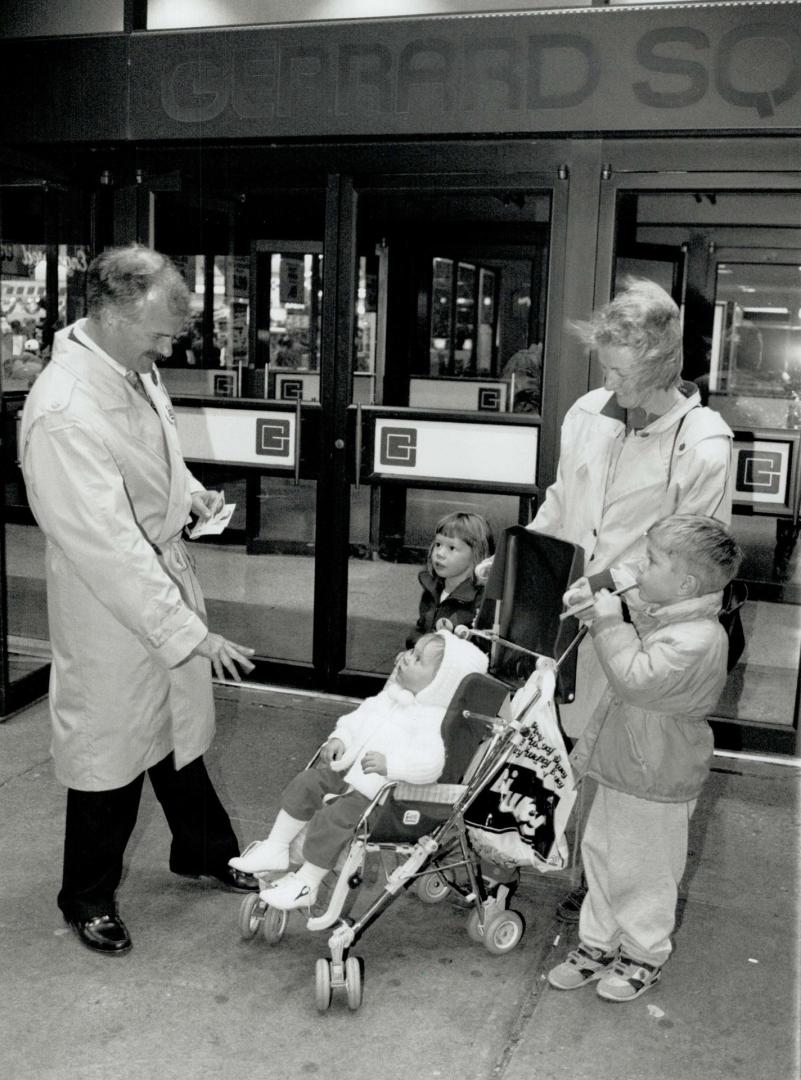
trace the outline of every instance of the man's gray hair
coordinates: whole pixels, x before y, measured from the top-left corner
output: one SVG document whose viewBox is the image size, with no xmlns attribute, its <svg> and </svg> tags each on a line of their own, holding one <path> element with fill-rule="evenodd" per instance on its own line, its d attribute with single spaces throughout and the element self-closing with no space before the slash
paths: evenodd
<svg viewBox="0 0 801 1080">
<path fill-rule="evenodd" d="M 141 244 L 106 249 L 91 262 L 87 274 L 87 308 L 90 316 L 97 316 L 105 309 L 115 309 L 127 317 L 135 317 L 151 290 L 158 289 L 163 292 L 169 309 L 176 315 L 187 319 L 190 311 L 190 293 L 180 273 L 168 257 Z"/>
</svg>

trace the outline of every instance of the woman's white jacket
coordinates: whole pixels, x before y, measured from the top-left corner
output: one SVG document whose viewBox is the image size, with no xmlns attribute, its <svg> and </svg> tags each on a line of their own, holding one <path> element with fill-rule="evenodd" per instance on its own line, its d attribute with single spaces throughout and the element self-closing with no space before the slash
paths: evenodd
<svg viewBox="0 0 801 1080">
<path fill-rule="evenodd" d="M 674 513 L 710 515 L 728 524 L 731 518 L 732 486 L 732 432 L 718 413 L 700 405 L 700 396 L 692 384 L 682 384 L 687 397 L 637 435 L 627 436 L 637 439 L 636 465 L 625 477 L 616 479 L 614 498 L 609 495 L 609 475 L 627 433 L 621 409 L 615 407 L 614 395 L 605 389 L 596 389 L 576 400 L 563 421 L 557 476 L 529 528 L 578 544 L 585 553 L 584 573 L 591 576 L 609 569 L 612 564 L 638 558 L 644 550 L 646 529 L 661 517 Z"/>
</svg>

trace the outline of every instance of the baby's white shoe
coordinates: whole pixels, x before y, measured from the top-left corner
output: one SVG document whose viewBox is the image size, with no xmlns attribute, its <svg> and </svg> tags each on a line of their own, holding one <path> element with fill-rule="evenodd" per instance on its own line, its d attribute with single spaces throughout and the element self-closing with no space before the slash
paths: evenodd
<svg viewBox="0 0 801 1080">
<path fill-rule="evenodd" d="M 318 889 L 318 885 L 311 885 L 300 875 L 296 871 L 286 875 L 260 891 L 260 898 L 271 907 L 285 911 L 300 909 L 309 909 L 316 901 Z"/>
<path fill-rule="evenodd" d="M 269 839 L 251 842 L 240 855 L 229 860 L 229 866 L 249 874 L 263 873 L 269 871 L 283 871 L 289 869 L 289 844 L 281 844 Z"/>
</svg>

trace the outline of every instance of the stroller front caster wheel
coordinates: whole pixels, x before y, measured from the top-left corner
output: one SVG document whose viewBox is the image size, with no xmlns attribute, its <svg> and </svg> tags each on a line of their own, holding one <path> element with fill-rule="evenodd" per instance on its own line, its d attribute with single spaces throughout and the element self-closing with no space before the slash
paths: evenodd
<svg viewBox="0 0 801 1080">
<path fill-rule="evenodd" d="M 425 903 L 436 904 L 442 902 L 448 896 L 450 889 L 447 883 L 437 873 L 431 873 L 420 877 L 415 881 L 412 888 L 418 899 Z"/>
<path fill-rule="evenodd" d="M 328 1010 L 332 1001 L 331 970 L 330 961 L 325 958 L 321 958 L 316 961 L 315 976 L 315 1003 L 318 1011 L 323 1012 Z"/>
<path fill-rule="evenodd" d="M 484 936 L 485 928 L 481 926 L 479 915 L 479 908 L 473 907 L 468 916 L 466 927 L 468 937 L 474 942 L 484 942 Z"/>
<path fill-rule="evenodd" d="M 517 911 L 505 911 L 500 914 L 485 924 L 483 938 L 484 946 L 491 955 L 503 955 L 513 950 L 519 943 L 525 931 L 525 923 L 523 918 Z"/>
<path fill-rule="evenodd" d="M 265 913 L 266 906 L 257 893 L 251 893 L 245 896 L 240 906 L 238 924 L 241 937 L 246 940 L 253 938 L 257 933 Z"/>
<path fill-rule="evenodd" d="M 362 1003 L 363 995 L 363 984 L 364 962 L 362 958 L 348 957 L 345 962 L 344 971 L 345 984 L 347 996 L 347 1003 L 350 1010 L 355 1011 L 359 1009 Z"/>
<path fill-rule="evenodd" d="M 277 944 L 282 938 L 286 929 L 288 917 L 288 912 L 284 910 L 280 910 L 267 906 L 262 918 L 261 928 L 263 937 L 266 942 L 270 944 Z"/>
</svg>

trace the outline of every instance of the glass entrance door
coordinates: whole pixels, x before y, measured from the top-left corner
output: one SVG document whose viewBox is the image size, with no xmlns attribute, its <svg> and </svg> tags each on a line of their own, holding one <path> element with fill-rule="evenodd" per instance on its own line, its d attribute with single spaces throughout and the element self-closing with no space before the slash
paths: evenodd
<svg viewBox="0 0 801 1080">
<path fill-rule="evenodd" d="M 696 381 L 703 401 L 720 413 L 735 433 L 735 478 L 733 530 L 746 555 L 740 574 L 750 593 L 743 614 L 747 640 L 746 652 L 730 676 L 715 713 L 714 724 L 719 745 L 797 753 L 799 689 L 801 677 L 801 573 L 798 544 L 801 485 L 801 206 L 797 178 L 781 175 L 751 178 L 752 190 L 743 190 L 742 176 L 685 174 L 681 179 L 623 174 L 610 179 L 601 222 L 603 264 L 597 268 L 598 303 L 607 299 L 615 285 L 608 251 L 616 251 L 615 276 L 622 270 L 653 278 L 671 291 L 682 307 L 684 319 L 684 378 Z"/>
<path fill-rule="evenodd" d="M 87 193 L 48 184 L 43 178 L 33 178 L 27 183 L 0 184 L 0 286 L 2 301 L 0 320 L 0 436 L 2 440 L 2 528 L 0 532 L 0 717 L 9 714 L 47 692 L 50 658 L 45 581 L 45 540 L 30 511 L 20 466 L 18 440 L 19 422 L 27 393 L 49 360 L 55 331 L 85 313 L 85 272 L 91 257 L 90 199 Z"/>
<path fill-rule="evenodd" d="M 533 178 L 530 186 L 507 190 L 416 187 L 403 190 L 360 190 L 357 204 L 358 324 L 350 409 L 353 440 L 348 576 L 346 670 L 385 677 L 415 627 L 429 548 L 441 517 L 461 510 L 483 516 L 496 537 L 508 526 L 530 520 L 536 494 L 537 459 L 550 330 L 548 301 L 554 262 L 554 220 L 561 220 L 552 185 Z"/>
</svg>

